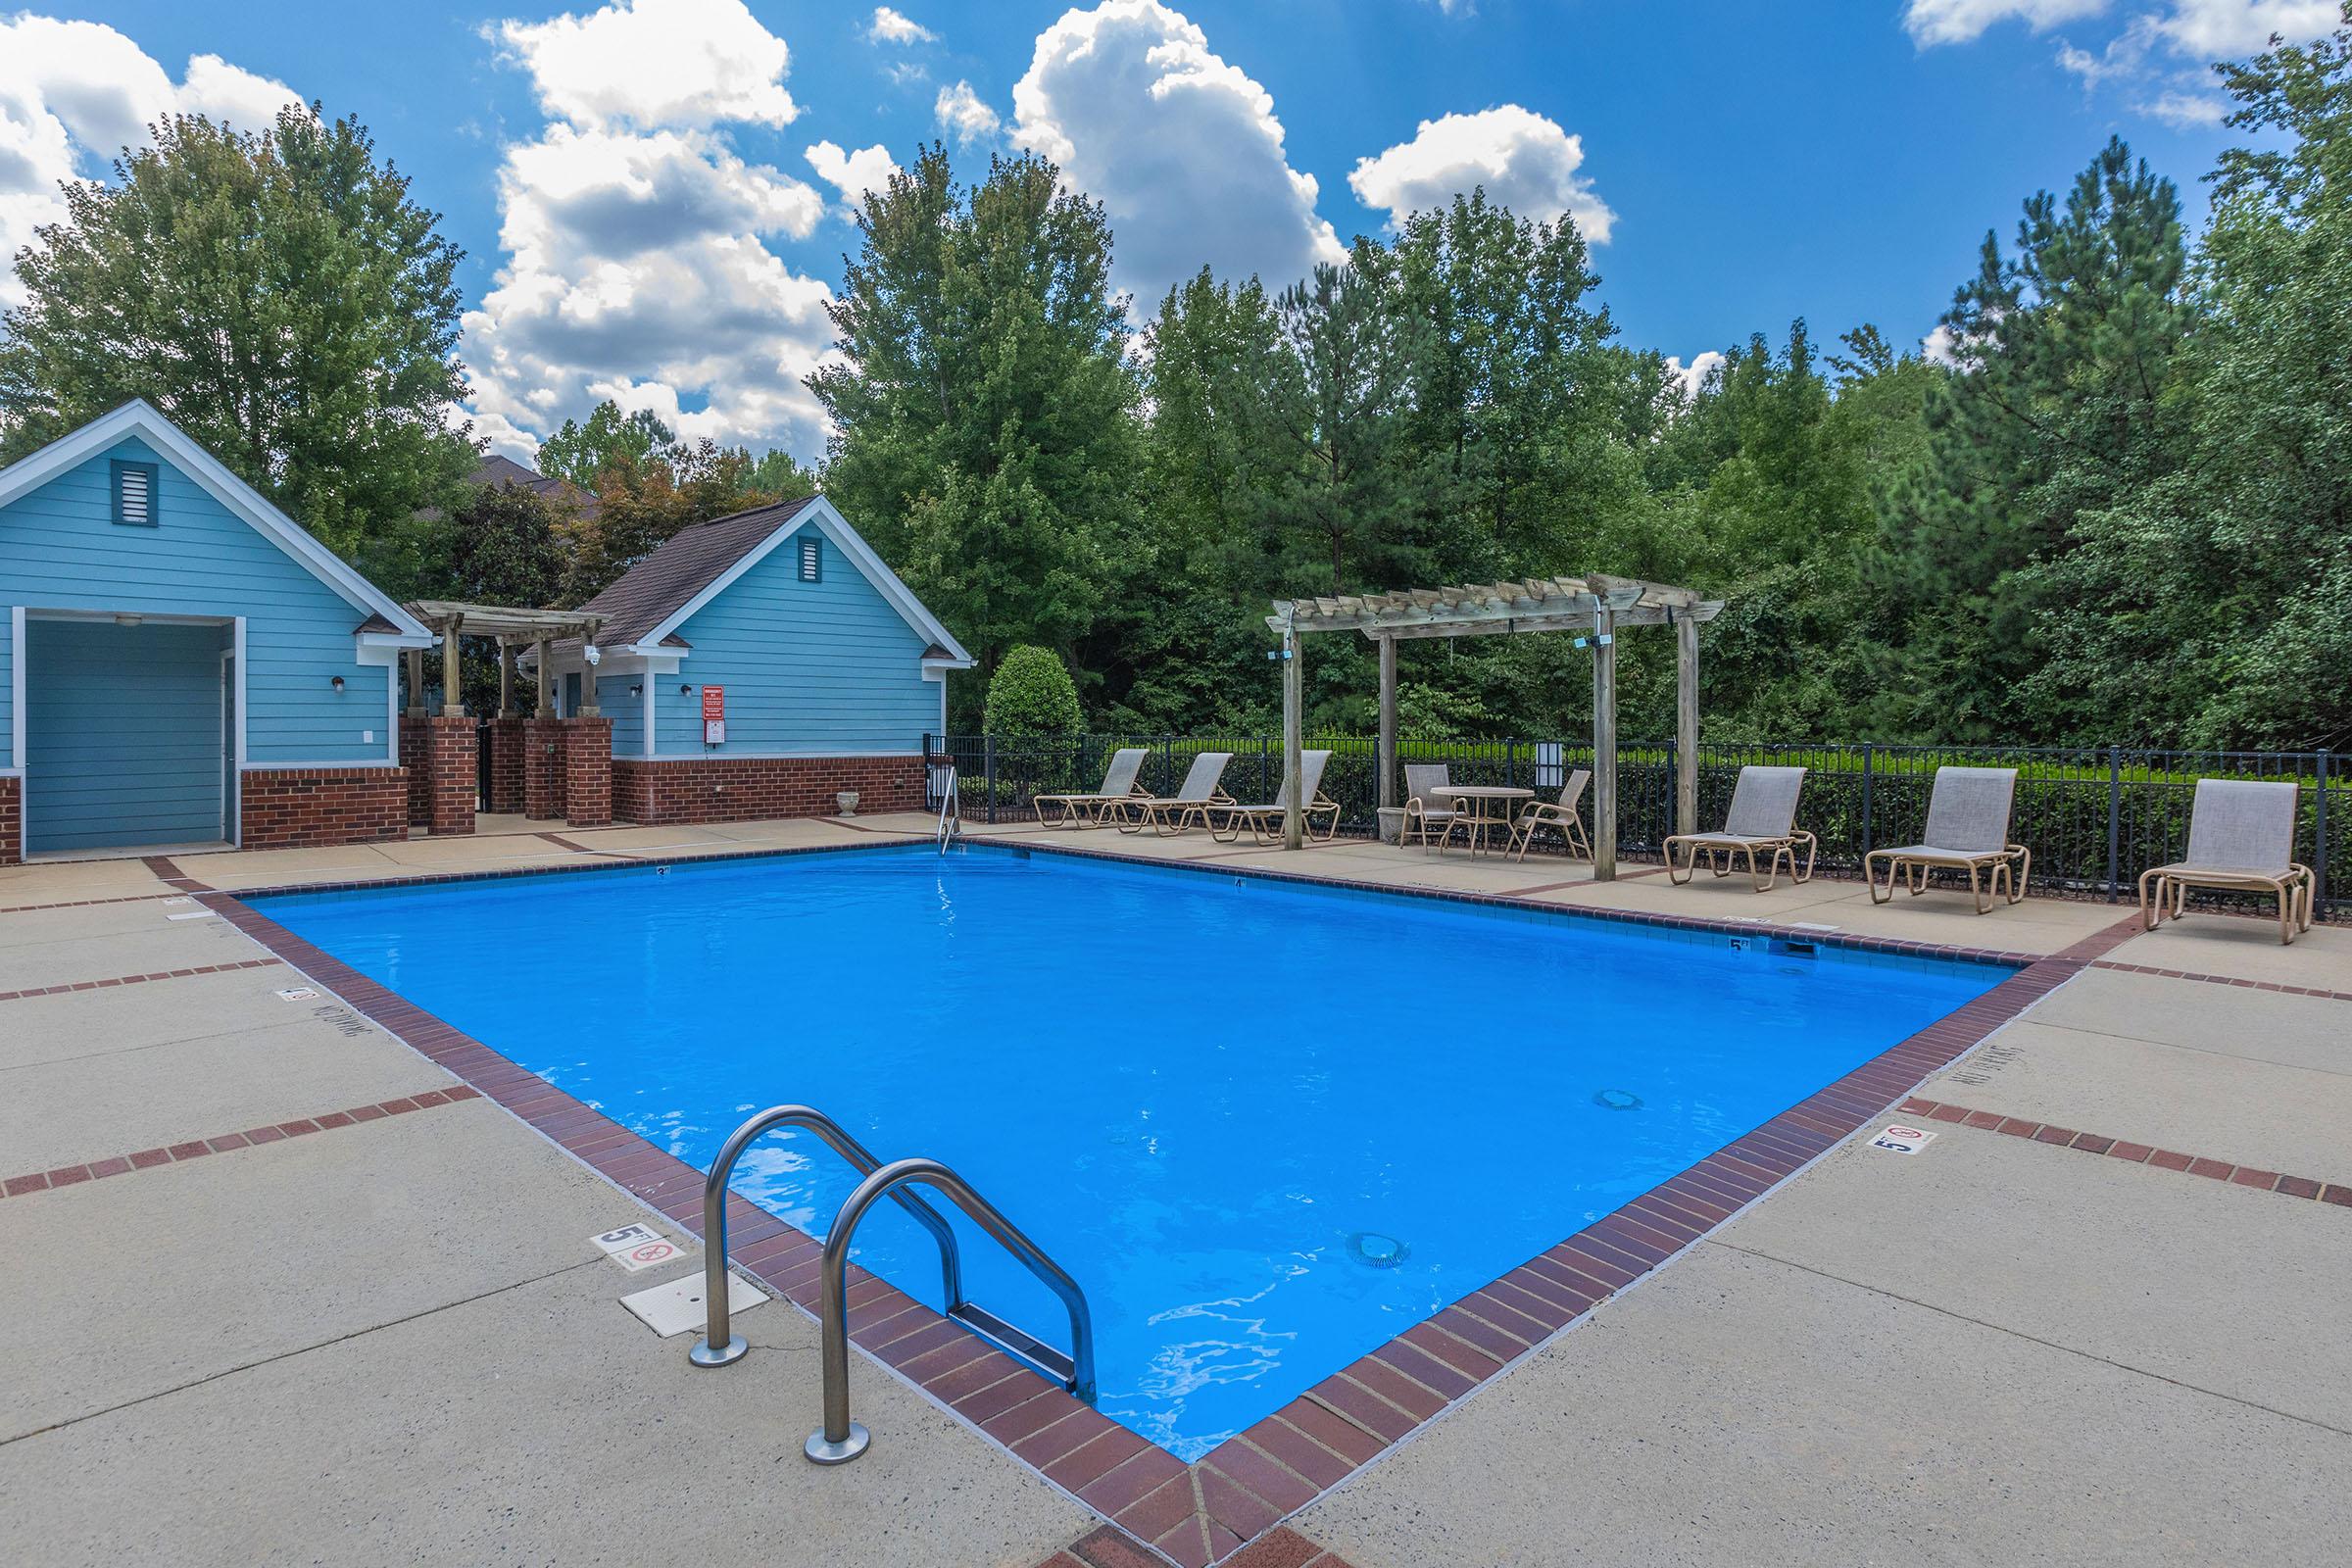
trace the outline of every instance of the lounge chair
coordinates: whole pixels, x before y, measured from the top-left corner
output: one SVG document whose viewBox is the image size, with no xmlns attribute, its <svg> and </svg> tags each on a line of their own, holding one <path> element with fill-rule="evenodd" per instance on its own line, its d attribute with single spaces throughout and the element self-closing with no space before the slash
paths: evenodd
<svg viewBox="0 0 2352 1568">
<path fill-rule="evenodd" d="M 1280 842 L 1291 778 L 1286 769 L 1283 787 L 1276 792 L 1274 805 L 1228 805 L 1212 809 L 1224 818 L 1223 827 L 1212 825 L 1212 836 L 1224 842 L 1236 842 L 1246 829 L 1260 846 Z M 1320 792 L 1320 781 L 1332 752 L 1328 750 L 1309 750 L 1301 753 L 1301 800 L 1305 835 L 1310 841 L 1327 842 L 1336 836 L 1342 808 Z M 1320 816 L 1327 822 L 1322 834 L 1315 833 L 1315 821 Z"/>
<path fill-rule="evenodd" d="M 1468 820 L 1446 790 L 1450 782 L 1446 763 L 1406 764 L 1403 769 L 1407 794 L 1400 833 L 1400 844 L 1418 837 L 1425 850 L 1430 847 L 1433 832 L 1440 846 L 1449 842 L 1453 830 L 1468 830 Z"/>
<path fill-rule="evenodd" d="M 1060 826 L 1099 826 L 1106 809 L 1141 793 L 1136 780 L 1148 751 L 1144 748 L 1121 748 L 1114 752 L 1099 792 L 1039 795 L 1032 800 L 1040 825 Z M 1049 817 L 1048 807 L 1057 808 L 1057 815 Z"/>
<path fill-rule="evenodd" d="M 1546 827 L 1556 828 L 1563 836 L 1565 853 L 1572 858 L 1592 858 L 1592 846 L 1581 817 L 1581 802 L 1592 776 L 1590 769 L 1577 768 L 1570 775 L 1556 802 L 1535 802 L 1528 805 L 1512 825 L 1509 849 L 1522 863 L 1537 830 Z"/>
<path fill-rule="evenodd" d="M 1775 883 L 1785 858 L 1794 883 L 1802 884 L 1810 879 L 1818 847 L 1815 834 L 1794 827 L 1794 817 L 1807 769 L 1802 766 L 1741 766 L 1722 831 L 1668 836 L 1663 845 L 1671 883 L 1684 886 L 1694 878 L 1696 857 L 1705 854 L 1717 878 L 1731 874 L 1733 856 L 1743 856 L 1755 891 L 1768 891 Z M 1675 852 L 1680 845 L 1683 853 L 1678 875 Z M 1758 853 L 1766 855 L 1764 870 L 1758 871 Z M 1801 868 L 1796 856 L 1800 846 L 1804 852 Z"/>
<path fill-rule="evenodd" d="M 2139 883 L 2143 927 L 2153 930 L 2167 915 L 2182 916 L 2188 888 L 2275 894 L 2279 902 L 2279 940 L 2286 945 L 2313 923 L 2314 873 L 2292 858 L 2300 789 L 2293 782 L 2199 779 L 2195 790 L 2186 859 L 2144 871 Z"/>
<path fill-rule="evenodd" d="M 1120 800 L 1108 808 L 1122 832 L 1139 832 L 1151 827 L 1166 837 L 1184 832 L 1195 820 L 1207 827 L 1209 810 L 1232 802 L 1220 787 L 1221 778 L 1234 754 L 1227 752 L 1205 752 L 1197 754 L 1176 793 L 1166 798 L 1141 794 Z"/>
<path fill-rule="evenodd" d="M 1978 914 L 1989 911 L 1991 896 L 2004 893 L 2011 906 L 2025 899 L 2032 858 L 2029 849 L 2007 841 L 2016 778 L 2015 768 L 1938 767 L 1934 782 L 1923 843 L 1872 851 L 1865 858 L 1865 871 L 1874 904 L 1892 901 L 1897 874 L 1908 874 L 1909 891 L 1915 896 L 1925 892 L 1929 872 L 1935 869 L 1967 869 Z M 1886 889 L 1882 897 L 1874 866 L 1881 860 L 1886 861 Z"/>
</svg>

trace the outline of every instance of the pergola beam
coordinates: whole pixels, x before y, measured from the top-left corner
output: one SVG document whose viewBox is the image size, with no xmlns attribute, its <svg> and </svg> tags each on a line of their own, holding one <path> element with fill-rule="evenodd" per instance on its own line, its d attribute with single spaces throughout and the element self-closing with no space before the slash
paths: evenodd
<svg viewBox="0 0 2352 1568">
<path fill-rule="evenodd" d="M 1470 621 L 1441 621 L 1362 629 L 1362 635 L 1375 641 L 1409 640 L 1560 631 L 1589 632 L 1595 606 L 1568 613 L 1532 615 Z M 1645 607 L 1617 611 L 1613 618 L 1618 628 L 1663 625 L 1669 623 L 1670 616 L 1699 622 L 1712 619 L 1723 608 L 1722 602 L 1699 602 L 1687 611 Z"/>
</svg>

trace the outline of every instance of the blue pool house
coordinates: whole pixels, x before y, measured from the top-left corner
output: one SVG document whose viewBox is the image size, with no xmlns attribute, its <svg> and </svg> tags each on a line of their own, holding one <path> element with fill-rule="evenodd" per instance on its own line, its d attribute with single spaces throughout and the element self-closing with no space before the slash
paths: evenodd
<svg viewBox="0 0 2352 1568">
<path fill-rule="evenodd" d="M 582 712 L 582 680 L 593 679 L 594 710 L 611 723 L 612 816 L 641 823 L 741 819 L 832 812 L 838 793 L 858 792 L 860 811 L 920 808 L 924 734 L 945 729 L 946 674 L 972 666 L 973 659 L 826 499 L 817 497 L 760 508 L 690 526 L 659 547 L 579 612 L 601 617 L 592 665 L 579 640 L 555 644 L 550 652 L 563 714 Z"/>
<path fill-rule="evenodd" d="M 398 751 L 395 665 L 402 649 L 429 644 L 426 628 L 145 403 L 134 401 L 0 471 L 0 864 L 32 853 L 116 851 L 134 847 L 341 842 L 405 834 L 405 788 Z"/>
</svg>

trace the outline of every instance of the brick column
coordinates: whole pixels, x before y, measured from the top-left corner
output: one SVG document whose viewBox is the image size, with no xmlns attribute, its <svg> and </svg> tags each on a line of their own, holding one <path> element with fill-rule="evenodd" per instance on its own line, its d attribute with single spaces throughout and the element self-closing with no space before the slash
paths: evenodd
<svg viewBox="0 0 2352 1568">
<path fill-rule="evenodd" d="M 429 827 L 432 819 L 430 720 L 419 714 L 404 712 L 399 721 L 401 762 L 407 778 L 407 824 L 412 827 Z"/>
<path fill-rule="evenodd" d="M 0 865 L 10 865 L 22 862 L 24 850 L 22 839 L 22 802 L 23 780 L 19 775 L 0 776 Z"/>
<path fill-rule="evenodd" d="M 525 809 L 524 766 L 525 739 L 525 720 L 518 718 L 500 718 L 490 722 L 490 774 L 486 796 L 489 810 L 496 813 L 513 813 Z"/>
<path fill-rule="evenodd" d="M 579 717 L 560 721 L 564 733 L 564 814 L 567 825 L 578 827 L 605 826 L 612 822 L 612 720 L 601 717 Z"/>
<path fill-rule="evenodd" d="M 472 834 L 477 791 L 478 745 L 476 720 L 465 715 L 443 715 L 424 720 L 429 732 L 429 829 L 436 836 Z"/>
<path fill-rule="evenodd" d="M 531 819 L 546 820 L 564 817 L 565 802 L 565 721 L 552 718 L 535 718 L 523 721 L 522 775 L 524 816 Z"/>
</svg>

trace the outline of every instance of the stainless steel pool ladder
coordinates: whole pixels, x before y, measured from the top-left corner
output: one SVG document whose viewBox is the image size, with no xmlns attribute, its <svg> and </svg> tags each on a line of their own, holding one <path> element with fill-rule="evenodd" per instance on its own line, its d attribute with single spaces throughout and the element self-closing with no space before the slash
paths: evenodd
<svg viewBox="0 0 2352 1568">
<path fill-rule="evenodd" d="M 910 1157 L 884 1165 L 833 1119 L 807 1105 L 781 1105 L 759 1113 L 731 1134 L 707 1175 L 704 1203 L 706 1338 L 689 1352 L 694 1366 L 726 1366 L 746 1354 L 746 1342 L 732 1333 L 728 1300 L 726 1203 L 728 1180 L 740 1155 L 760 1135 L 785 1125 L 813 1131 L 865 1178 L 844 1202 L 826 1236 L 820 1259 L 820 1329 L 823 1393 L 823 1423 L 805 1444 L 806 1456 L 820 1464 L 846 1463 L 866 1451 L 871 1436 L 850 1415 L 846 1275 L 852 1238 L 868 1209 L 887 1195 L 928 1230 L 940 1249 L 947 1315 L 1045 1373 L 1090 1404 L 1096 1394 L 1092 1317 L 1082 1290 L 1068 1274 L 955 1171 L 937 1160 Z M 932 1205 L 906 1189 L 913 1182 L 934 1187 L 1011 1252 L 1060 1298 L 1070 1318 L 1071 1352 L 1062 1352 L 963 1298 L 958 1248 L 952 1227 Z"/>
<path fill-rule="evenodd" d="M 939 811 L 937 840 L 939 853 L 944 855 L 953 843 L 960 840 L 962 834 L 956 767 L 951 762 L 944 767 L 934 769 L 935 778 L 944 773 L 944 781 L 941 786 L 941 803 Z"/>
</svg>

